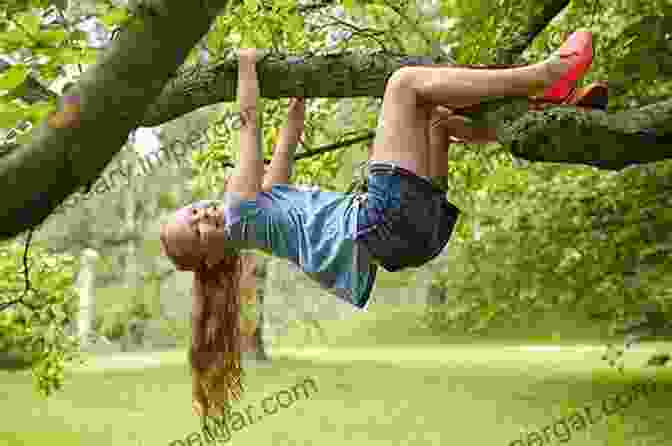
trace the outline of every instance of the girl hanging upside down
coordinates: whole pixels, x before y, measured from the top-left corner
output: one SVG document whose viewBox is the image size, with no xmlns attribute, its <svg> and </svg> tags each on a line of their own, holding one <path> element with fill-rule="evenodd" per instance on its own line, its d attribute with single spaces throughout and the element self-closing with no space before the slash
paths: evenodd
<svg viewBox="0 0 672 446">
<path fill-rule="evenodd" d="M 268 171 L 265 175 L 257 122 L 258 83 L 256 74 L 257 50 L 240 49 L 238 92 L 241 113 L 240 152 L 237 170 L 230 178 L 222 201 L 201 201 L 179 209 L 161 229 L 162 249 L 180 271 L 194 271 L 194 296 L 192 312 L 192 343 L 189 354 L 192 369 L 194 410 L 201 415 L 223 410 L 230 399 L 238 399 L 242 390 L 239 331 L 241 250 L 260 250 L 295 263 L 318 284 L 360 309 L 366 309 L 379 265 L 389 271 L 421 266 L 436 257 L 449 241 L 460 211 L 431 180 L 446 175 L 448 146 L 451 141 L 490 142 L 495 140 L 494 130 L 472 130 L 452 110 L 469 107 L 491 97 L 531 97 L 546 102 L 561 103 L 592 64 L 592 35 L 587 32 L 575 32 L 549 59 L 538 64 L 510 69 L 474 69 L 454 67 L 405 67 L 395 71 L 386 84 L 380 120 L 368 166 L 368 192 L 348 194 L 293 187 L 289 183 L 294 151 L 303 130 L 304 101 L 292 100 L 287 124 L 282 130 Z"/>
</svg>

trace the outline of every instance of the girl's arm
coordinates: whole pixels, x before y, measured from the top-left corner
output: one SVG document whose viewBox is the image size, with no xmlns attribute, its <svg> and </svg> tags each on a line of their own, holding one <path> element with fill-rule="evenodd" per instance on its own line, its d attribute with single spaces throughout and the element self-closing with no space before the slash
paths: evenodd
<svg viewBox="0 0 672 446">
<path fill-rule="evenodd" d="M 240 136 L 240 151 L 237 169 L 228 182 L 228 191 L 238 194 L 244 200 L 253 200 L 261 189 L 263 173 L 263 158 L 262 147 L 258 140 L 258 98 L 259 92 L 256 65 L 258 52 L 254 49 L 240 49 L 239 54 L 238 99 L 240 104 L 241 123 Z"/>
<path fill-rule="evenodd" d="M 289 184 L 294 160 L 294 154 L 304 128 L 305 112 L 305 101 L 301 98 L 292 98 L 289 105 L 287 122 L 280 132 L 279 138 L 275 148 L 271 162 L 263 182 L 263 190 L 270 190 L 274 184 Z"/>
</svg>

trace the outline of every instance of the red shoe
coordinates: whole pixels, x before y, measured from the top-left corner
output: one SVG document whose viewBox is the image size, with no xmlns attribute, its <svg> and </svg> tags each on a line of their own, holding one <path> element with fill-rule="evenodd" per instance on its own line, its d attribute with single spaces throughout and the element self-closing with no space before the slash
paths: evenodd
<svg viewBox="0 0 672 446">
<path fill-rule="evenodd" d="M 561 103 L 567 99 L 574 89 L 577 81 L 584 76 L 591 66 L 593 58 L 592 33 L 587 31 L 576 31 L 566 40 L 562 47 L 557 50 L 552 57 L 564 58 L 570 64 L 563 76 L 544 91 L 540 99 L 546 102 Z"/>
<path fill-rule="evenodd" d="M 554 107 L 561 105 L 573 106 L 579 108 L 606 110 L 608 105 L 608 84 L 604 81 L 596 81 L 587 86 L 572 90 L 562 103 L 546 101 L 537 99 L 530 99 L 530 110 L 534 110 L 538 111 L 548 107 Z"/>
</svg>

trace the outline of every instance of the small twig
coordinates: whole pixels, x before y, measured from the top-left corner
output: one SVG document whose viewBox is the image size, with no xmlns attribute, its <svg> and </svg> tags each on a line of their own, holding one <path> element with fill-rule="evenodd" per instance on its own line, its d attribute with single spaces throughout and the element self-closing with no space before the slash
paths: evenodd
<svg viewBox="0 0 672 446">
<path fill-rule="evenodd" d="M 369 131 L 368 133 L 348 140 L 323 146 L 297 154 L 294 158 L 295 161 L 301 159 L 307 158 L 326 153 L 372 139 L 375 135 L 375 131 Z M 221 167 L 225 168 L 228 167 L 235 167 L 235 164 L 227 161 L 221 163 Z M 264 164 L 269 164 L 270 160 L 264 160 Z"/>
<path fill-rule="evenodd" d="M 365 28 L 338 18 L 333 16 L 329 16 L 335 23 L 329 23 L 325 25 L 328 26 L 341 25 L 351 29 L 355 32 L 362 34 L 383 35 L 387 31 L 372 29 L 374 28 Z"/>
<path fill-rule="evenodd" d="M 28 251 L 33 234 L 33 230 L 31 229 L 28 234 L 25 244 L 24 249 L 23 261 L 24 269 L 25 289 L 27 290 L 31 288 L 31 286 L 28 272 L 29 272 L 27 263 L 28 259 L 27 257 Z"/>
<path fill-rule="evenodd" d="M 28 234 L 25 244 L 23 258 L 23 264 L 24 268 L 23 271 L 25 284 L 25 288 L 21 297 L 12 301 L 0 304 L 0 311 L 3 311 L 8 308 L 19 303 L 29 308 L 34 311 L 38 310 L 39 308 L 25 302 L 24 299 L 27 293 L 32 290 L 32 288 L 29 276 L 28 259 L 28 252 L 30 245 L 33 233 L 33 229 L 31 229 Z"/>
<path fill-rule="evenodd" d="M 323 9 L 334 5 L 335 4 L 334 0 L 324 0 L 324 1 L 312 4 L 300 5 L 297 7 L 297 11 L 302 14 L 309 13 Z"/>
<path fill-rule="evenodd" d="M 328 16 L 334 23 L 328 23 L 323 26 L 333 26 L 340 25 L 351 30 L 352 30 L 352 38 L 356 35 L 362 38 L 369 38 L 375 41 L 384 51 L 388 51 L 385 42 L 380 40 L 378 36 L 384 36 L 386 33 L 386 31 L 378 30 L 371 28 L 364 28 L 333 16 Z M 351 39 L 346 39 L 348 42 Z"/>
<path fill-rule="evenodd" d="M 14 305 L 22 302 L 22 299 L 17 299 L 15 300 L 0 304 L 0 311 L 3 311 L 8 308 Z"/>
<path fill-rule="evenodd" d="M 375 131 L 370 131 L 365 134 L 355 138 L 336 143 L 331 144 L 324 146 L 319 147 L 315 149 L 310 149 L 307 151 L 296 155 L 294 159 L 297 160 L 305 158 L 311 157 L 322 154 L 359 143 L 365 141 L 372 139 L 375 135 Z"/>
</svg>

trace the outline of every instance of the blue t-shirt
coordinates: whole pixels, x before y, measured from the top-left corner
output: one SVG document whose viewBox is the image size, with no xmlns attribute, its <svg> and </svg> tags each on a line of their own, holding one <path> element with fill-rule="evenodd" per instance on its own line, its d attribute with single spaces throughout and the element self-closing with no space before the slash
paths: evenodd
<svg viewBox="0 0 672 446">
<path fill-rule="evenodd" d="M 274 185 L 270 191 L 257 193 L 256 200 L 242 200 L 234 194 L 225 194 L 223 202 L 229 236 L 234 242 L 239 242 L 242 248 L 257 249 L 292 262 L 324 289 L 362 309 L 366 308 L 377 272 L 377 265 L 373 263 L 367 250 L 354 241 L 359 204 L 354 195 L 288 185 Z"/>
</svg>

